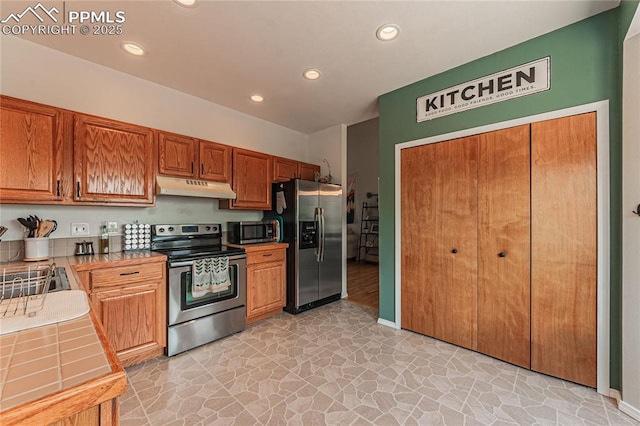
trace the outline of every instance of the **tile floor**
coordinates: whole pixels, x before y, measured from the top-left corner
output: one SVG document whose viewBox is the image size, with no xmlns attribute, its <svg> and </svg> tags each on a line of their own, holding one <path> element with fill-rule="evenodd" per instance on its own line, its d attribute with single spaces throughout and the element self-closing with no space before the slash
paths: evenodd
<svg viewBox="0 0 640 426">
<path fill-rule="evenodd" d="M 162 357 L 128 368 L 129 388 L 121 400 L 121 421 L 122 425 L 323 425 L 396 425 L 475 425 L 528 424 L 551 425 L 629 425 L 640 424 L 617 410 L 614 400 L 601 396 L 591 389 L 525 370 L 476 353 L 409 332 L 378 325 L 375 309 L 342 300 L 296 316 L 283 314 L 249 327 L 243 332 L 170 358 Z"/>
</svg>

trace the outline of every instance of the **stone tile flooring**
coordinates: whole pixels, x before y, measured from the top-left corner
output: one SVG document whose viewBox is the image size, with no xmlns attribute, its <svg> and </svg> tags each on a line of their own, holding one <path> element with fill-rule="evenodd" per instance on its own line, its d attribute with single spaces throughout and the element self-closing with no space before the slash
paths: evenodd
<svg viewBox="0 0 640 426">
<path fill-rule="evenodd" d="M 376 310 L 343 300 L 294 316 L 285 313 L 249 327 L 243 332 L 170 358 L 161 357 L 127 369 L 129 387 L 121 399 L 121 421 L 122 425 L 322 425 L 396 425 L 500 425 L 504 424 L 573 425 L 635 425 L 640 424 L 617 410 L 614 400 L 605 397 L 588 388 L 525 370 L 503 362 L 417 334 L 378 325 Z"/>
</svg>

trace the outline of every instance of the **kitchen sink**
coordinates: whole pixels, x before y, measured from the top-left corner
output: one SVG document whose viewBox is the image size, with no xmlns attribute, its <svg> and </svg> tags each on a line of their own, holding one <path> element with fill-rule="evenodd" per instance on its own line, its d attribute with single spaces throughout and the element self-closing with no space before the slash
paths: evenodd
<svg viewBox="0 0 640 426">
<path fill-rule="evenodd" d="M 3 282 L 8 284 L 2 286 L 2 299 L 6 299 L 18 296 L 20 291 L 26 291 L 29 295 L 33 294 L 37 291 L 35 285 L 27 286 L 21 290 L 19 286 L 11 286 L 10 283 L 16 282 L 27 281 L 30 276 L 33 281 L 38 277 L 38 271 L 32 271 L 31 275 L 27 272 L 4 273 Z M 55 267 L 49 283 L 48 292 L 55 292 L 65 290 L 70 290 L 70 283 L 66 271 L 64 267 Z"/>
</svg>

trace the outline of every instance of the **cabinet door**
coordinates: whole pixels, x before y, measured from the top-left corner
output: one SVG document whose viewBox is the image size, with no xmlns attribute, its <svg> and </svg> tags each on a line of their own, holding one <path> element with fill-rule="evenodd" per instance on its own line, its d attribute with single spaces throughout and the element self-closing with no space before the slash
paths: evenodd
<svg viewBox="0 0 640 426">
<path fill-rule="evenodd" d="M 286 268 L 284 262 L 269 262 L 267 263 L 260 263 L 247 266 L 247 317 L 250 318 L 273 311 L 279 311 L 285 306 L 285 298 Z"/>
<path fill-rule="evenodd" d="M 195 177 L 195 167 L 197 163 L 197 140 L 179 135 L 163 132 L 158 132 L 158 173 L 160 174 L 181 177 Z"/>
<path fill-rule="evenodd" d="M 477 265 L 477 188 L 478 136 L 474 136 L 446 142 L 406 149 L 401 152 L 402 221 L 402 327 L 462 346 L 475 349 L 476 343 Z"/>
<path fill-rule="evenodd" d="M 532 214 L 532 288 L 531 369 L 592 387 L 597 385 L 597 223 L 596 120 L 595 112 L 532 124 L 531 154 L 532 158 Z"/>
<path fill-rule="evenodd" d="M 160 293 L 164 291 L 164 285 L 157 283 L 130 285 L 92 293 L 91 297 L 92 305 L 100 319 L 110 343 L 124 366 L 132 365 L 143 360 L 162 353 L 165 346 L 165 306 L 161 302 L 165 300 Z"/>
<path fill-rule="evenodd" d="M 273 182 L 285 182 L 298 177 L 298 162 L 293 160 L 288 159 L 279 157 L 273 157 Z"/>
<path fill-rule="evenodd" d="M 478 191 L 478 351 L 525 368 L 530 368 L 530 175 L 529 151 L 530 147 L 530 125 L 526 125 L 480 135 L 480 157 Z"/>
<path fill-rule="evenodd" d="M 314 181 L 315 179 L 315 174 L 320 172 L 321 169 L 320 166 L 312 164 L 299 162 L 298 165 L 298 169 L 297 173 L 299 178 L 303 180 Z"/>
<path fill-rule="evenodd" d="M 220 200 L 219 206 L 222 208 L 260 210 L 267 210 L 271 208 L 271 157 L 268 155 L 243 149 L 233 148 L 233 170 L 232 187 L 237 196 L 236 200 Z"/>
<path fill-rule="evenodd" d="M 0 132 L 2 139 L 0 146 L 0 155 L 2 162 L 0 169 L 0 201 L 5 202 L 16 202 L 27 203 L 35 201 L 51 201 L 63 199 L 61 194 L 63 159 L 63 114 L 61 110 L 52 107 L 6 97 L 0 97 Z"/>
<path fill-rule="evenodd" d="M 102 202 L 112 202 L 126 204 L 153 204 L 153 133 L 151 129 L 85 115 L 76 115 L 74 138 L 74 173 L 75 177 L 74 200 L 79 201 Z"/>
<path fill-rule="evenodd" d="M 201 140 L 199 144 L 200 168 L 199 175 L 201 179 L 228 183 L 231 182 L 231 147 L 224 145 Z"/>
</svg>

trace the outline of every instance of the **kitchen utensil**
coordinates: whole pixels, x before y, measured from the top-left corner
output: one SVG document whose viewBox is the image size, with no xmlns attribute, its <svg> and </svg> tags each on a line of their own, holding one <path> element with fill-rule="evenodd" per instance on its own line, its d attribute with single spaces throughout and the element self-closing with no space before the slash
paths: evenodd
<svg viewBox="0 0 640 426">
<path fill-rule="evenodd" d="M 38 227 L 36 231 L 36 237 L 47 237 L 50 233 L 53 228 L 53 223 L 49 221 L 45 220 L 40 222 L 39 221 Z"/>
<path fill-rule="evenodd" d="M 9 228 L 3 227 L 5 226 L 0 226 L 0 237 L 1 237 L 5 234 L 8 229 Z"/>
<path fill-rule="evenodd" d="M 29 238 L 33 238 L 35 234 L 35 230 L 37 226 L 36 221 L 31 215 L 29 218 L 19 218 L 17 219 L 23 226 L 29 230 L 27 237 Z"/>
</svg>

